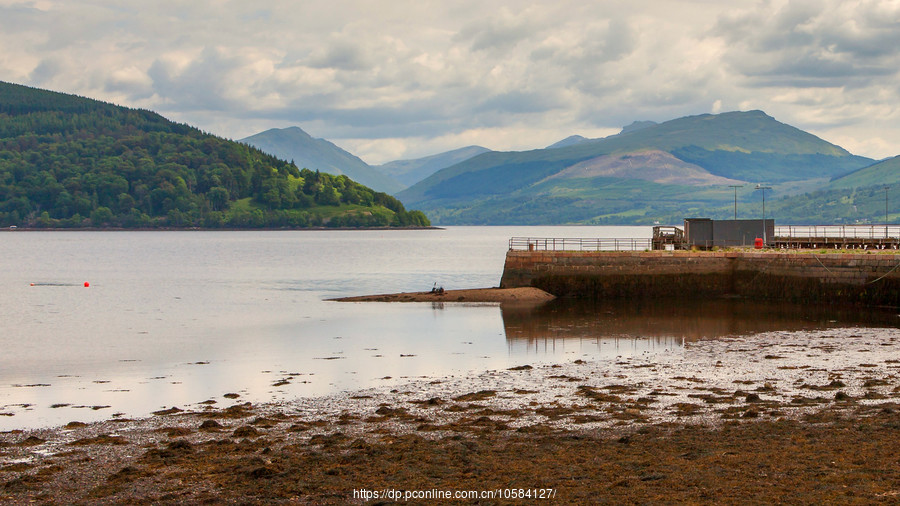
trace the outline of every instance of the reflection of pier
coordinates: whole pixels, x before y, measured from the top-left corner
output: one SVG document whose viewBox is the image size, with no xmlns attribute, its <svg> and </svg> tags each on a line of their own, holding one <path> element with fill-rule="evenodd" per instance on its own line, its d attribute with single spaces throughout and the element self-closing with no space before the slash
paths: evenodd
<svg viewBox="0 0 900 506">
<path fill-rule="evenodd" d="M 584 336 L 579 338 L 565 337 L 547 337 L 542 339 L 522 340 L 508 340 L 507 344 L 511 355 L 524 356 L 540 356 L 569 355 L 573 359 L 586 355 L 597 358 L 633 357 L 648 353 L 670 352 L 677 349 L 683 348 L 685 340 L 673 337 L 635 337 L 631 336 L 601 337 Z"/>
<path fill-rule="evenodd" d="M 709 338 L 753 334 L 762 332 L 812 330 L 851 326 L 863 324 L 895 327 L 899 324 L 896 312 L 882 309 L 856 308 L 726 299 L 696 301 L 684 300 L 612 300 L 597 302 L 570 299 L 557 301 L 537 307 L 500 307 L 508 346 L 520 352 L 545 353 L 552 354 L 560 349 L 570 348 L 616 356 L 618 350 L 624 356 L 681 347 L 683 343 Z"/>
</svg>

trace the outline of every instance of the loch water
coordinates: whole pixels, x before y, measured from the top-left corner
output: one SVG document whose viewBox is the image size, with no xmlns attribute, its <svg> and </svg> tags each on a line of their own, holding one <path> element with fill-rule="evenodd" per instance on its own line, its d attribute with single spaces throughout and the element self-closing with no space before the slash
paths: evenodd
<svg viewBox="0 0 900 506">
<path fill-rule="evenodd" d="M 354 295 L 430 290 L 434 285 L 455 289 L 498 286 L 510 236 L 649 238 L 651 227 L 452 227 L 439 230 L 305 231 L 229 231 L 3 232 L 0 238 L 0 430 L 48 426 L 122 416 L 139 417 L 170 406 L 194 410 L 202 401 L 230 402 L 225 394 L 237 394 L 240 401 L 268 402 L 395 385 L 415 379 L 461 376 L 522 365 L 617 359 L 623 356 L 685 353 L 685 342 L 777 330 L 806 330 L 837 327 L 897 327 L 897 310 L 801 306 L 748 300 L 558 301 L 535 307 L 445 303 L 338 303 L 326 299 Z"/>
</svg>

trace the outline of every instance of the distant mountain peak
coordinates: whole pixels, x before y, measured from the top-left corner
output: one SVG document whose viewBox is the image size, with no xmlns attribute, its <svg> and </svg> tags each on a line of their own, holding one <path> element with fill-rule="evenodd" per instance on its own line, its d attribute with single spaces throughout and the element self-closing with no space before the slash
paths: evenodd
<svg viewBox="0 0 900 506">
<path fill-rule="evenodd" d="M 626 126 L 622 127 L 620 134 L 623 134 L 640 130 L 657 125 L 658 123 L 651 121 L 635 121 L 630 124 Z"/>
<path fill-rule="evenodd" d="M 546 147 L 545 149 L 553 149 L 565 147 L 580 143 L 589 140 L 591 140 L 580 135 L 572 135 L 568 137 Z"/>
<path fill-rule="evenodd" d="M 261 150 L 285 160 L 293 160 L 298 167 L 334 174 L 344 174 L 354 180 L 376 190 L 391 193 L 398 191 L 404 187 L 391 177 L 373 168 L 358 157 L 327 140 L 313 137 L 298 126 L 282 128 L 273 128 L 240 140 Z"/>
<path fill-rule="evenodd" d="M 268 131 L 276 131 L 280 130 L 282 131 L 301 134 L 305 136 L 312 137 L 308 133 L 298 126 L 292 126 L 281 129 L 273 128 Z"/>
</svg>

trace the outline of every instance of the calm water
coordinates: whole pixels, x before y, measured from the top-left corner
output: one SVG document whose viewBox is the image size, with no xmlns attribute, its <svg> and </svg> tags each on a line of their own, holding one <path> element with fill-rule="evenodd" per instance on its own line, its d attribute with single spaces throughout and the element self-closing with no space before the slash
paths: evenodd
<svg viewBox="0 0 900 506">
<path fill-rule="evenodd" d="M 344 390 L 396 384 L 415 377 L 457 375 L 524 364 L 596 359 L 648 353 L 682 353 L 684 340 L 780 329 L 801 329 L 848 325 L 896 326 L 896 314 L 884 311 L 852 312 L 728 301 L 696 303 L 618 303 L 595 305 L 561 302 L 537 308 L 501 308 L 497 305 L 338 303 L 323 299 L 348 295 L 428 290 L 436 283 L 449 289 L 497 286 L 510 235 L 561 237 L 649 237 L 650 227 L 455 227 L 431 231 L 188 232 L 10 232 L 0 234 L 0 306 L 3 320 L 0 341 L 0 430 L 103 419 L 118 414 L 141 416 L 165 407 L 196 408 L 196 403 L 234 393 L 254 402 L 327 394 Z"/>
</svg>

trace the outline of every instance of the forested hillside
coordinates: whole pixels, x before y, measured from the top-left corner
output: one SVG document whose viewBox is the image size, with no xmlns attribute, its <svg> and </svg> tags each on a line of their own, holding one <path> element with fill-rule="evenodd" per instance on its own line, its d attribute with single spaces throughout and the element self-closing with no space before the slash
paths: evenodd
<svg viewBox="0 0 900 506">
<path fill-rule="evenodd" d="M 208 227 L 427 226 L 429 221 L 420 211 L 407 212 L 397 199 L 365 187 L 345 177 L 304 170 L 249 146 L 210 135 L 187 125 L 174 123 L 151 111 L 130 109 L 93 100 L 0 82 L 0 225 L 26 227 Z"/>
</svg>

